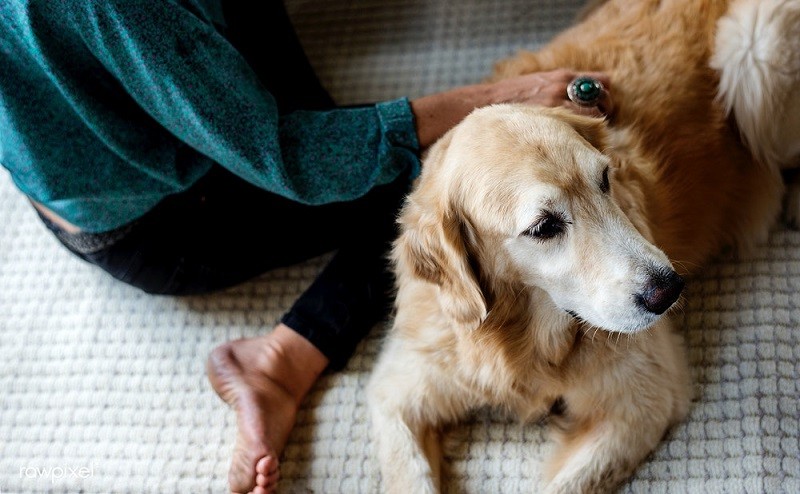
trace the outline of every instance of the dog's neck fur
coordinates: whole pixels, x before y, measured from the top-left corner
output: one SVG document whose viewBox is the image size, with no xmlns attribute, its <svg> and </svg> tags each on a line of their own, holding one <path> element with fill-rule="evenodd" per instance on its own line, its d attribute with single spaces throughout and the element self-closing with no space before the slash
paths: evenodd
<svg viewBox="0 0 800 494">
<path fill-rule="evenodd" d="M 469 365 L 463 366 L 466 380 L 490 405 L 506 407 L 522 420 L 527 421 L 546 415 L 555 402 L 568 393 L 573 381 L 584 373 L 586 365 L 596 365 L 599 360 L 622 358 L 621 349 L 631 350 L 647 339 L 612 333 L 592 327 L 568 314 L 556 306 L 548 294 L 540 288 L 502 281 L 482 288 L 489 291 L 492 300 L 487 317 L 478 328 L 468 333 L 457 335 L 457 353 Z"/>
<path fill-rule="evenodd" d="M 494 395 L 495 400 L 512 406 L 513 399 L 510 395 L 520 394 L 523 400 L 529 400 L 531 395 L 539 395 L 543 402 L 550 402 L 558 397 L 561 387 L 554 382 L 562 379 L 565 367 L 570 365 L 570 357 L 574 355 L 584 340 L 581 323 L 555 306 L 547 293 L 540 289 L 519 283 L 499 282 L 490 287 L 484 286 L 491 303 L 487 317 L 478 328 L 461 337 L 460 345 L 466 345 L 464 355 L 468 355 L 475 373 L 472 379 L 478 387 Z"/>
</svg>

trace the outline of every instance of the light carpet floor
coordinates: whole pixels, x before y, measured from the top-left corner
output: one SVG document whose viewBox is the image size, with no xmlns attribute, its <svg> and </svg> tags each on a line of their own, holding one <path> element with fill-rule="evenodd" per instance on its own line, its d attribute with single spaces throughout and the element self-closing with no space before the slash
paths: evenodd
<svg viewBox="0 0 800 494">
<path fill-rule="evenodd" d="M 173 493 L 225 493 L 227 467 L 235 433 L 234 417 L 205 382 L 204 363 L 208 352 L 222 341 L 267 332 L 321 267 L 325 258 L 278 271 L 218 295 L 180 299 L 151 297 L 123 285 L 69 255 L 47 232 L 5 174 L 0 172 L 0 492 Z M 689 286 L 684 325 L 697 395 L 688 420 L 676 427 L 623 488 L 623 492 L 800 493 L 800 462 L 798 421 L 800 345 L 800 234 L 777 226 L 768 242 L 745 259 L 719 261 Z M 524 47 L 535 48 L 569 23 L 581 2 L 505 0 L 291 0 L 287 5 L 316 69 L 339 103 L 354 103 L 421 94 L 479 80 L 489 72 L 493 61 Z M 283 459 L 283 493 L 377 493 L 380 481 L 370 443 L 364 391 L 384 327 L 376 327 L 343 372 L 323 378 L 301 412 Z M 540 462 L 552 447 L 538 424 L 521 425 L 500 413 L 486 410 L 452 431 L 447 441 L 448 491 L 476 493 L 537 492 Z"/>
</svg>

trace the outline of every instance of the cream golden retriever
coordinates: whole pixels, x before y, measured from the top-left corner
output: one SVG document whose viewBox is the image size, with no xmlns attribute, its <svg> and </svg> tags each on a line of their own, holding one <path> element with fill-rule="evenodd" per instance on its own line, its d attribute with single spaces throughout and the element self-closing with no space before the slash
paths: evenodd
<svg viewBox="0 0 800 494">
<path fill-rule="evenodd" d="M 798 158 L 798 112 L 780 117 L 800 100 L 791 90 L 800 81 L 798 57 L 782 43 L 799 26 L 798 1 L 611 0 L 594 3 L 584 19 L 539 52 L 522 54 L 497 66 L 496 77 L 557 68 L 608 72 L 614 82 L 615 114 L 606 122 L 556 110 L 503 104 L 475 111 L 432 148 L 400 218 L 401 234 L 392 252 L 397 275 L 396 317 L 369 385 L 369 399 L 384 490 L 394 493 L 437 493 L 441 475 L 440 429 L 482 406 L 505 407 L 526 421 L 549 413 L 558 444 L 545 469 L 548 493 L 607 492 L 626 479 L 669 429 L 686 415 L 690 398 L 688 363 L 668 312 L 680 296 L 683 280 L 725 247 L 738 247 L 762 238 L 778 213 L 782 187 L 778 169 Z"/>
</svg>

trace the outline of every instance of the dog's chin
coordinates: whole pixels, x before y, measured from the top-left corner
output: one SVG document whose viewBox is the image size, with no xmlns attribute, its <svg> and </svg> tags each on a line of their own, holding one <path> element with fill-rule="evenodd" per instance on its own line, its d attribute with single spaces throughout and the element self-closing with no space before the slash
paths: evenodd
<svg viewBox="0 0 800 494">
<path fill-rule="evenodd" d="M 637 310 L 625 315 L 610 315 L 607 317 L 598 317 L 582 313 L 572 309 L 563 309 L 567 314 L 580 323 L 592 326 L 606 331 L 627 334 L 637 333 L 646 330 L 652 326 L 661 316 L 653 313 Z"/>
</svg>

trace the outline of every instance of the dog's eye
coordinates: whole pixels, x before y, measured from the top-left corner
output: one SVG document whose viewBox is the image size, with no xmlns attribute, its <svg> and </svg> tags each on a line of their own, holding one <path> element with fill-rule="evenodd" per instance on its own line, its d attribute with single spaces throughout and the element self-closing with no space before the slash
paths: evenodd
<svg viewBox="0 0 800 494">
<path fill-rule="evenodd" d="M 600 187 L 601 192 L 606 193 L 610 192 L 609 171 L 609 167 L 606 167 L 603 172 Z"/>
<path fill-rule="evenodd" d="M 523 234 L 540 240 L 546 240 L 551 239 L 563 233 L 567 222 L 559 216 L 551 213 L 546 213 L 542 218 L 526 230 Z"/>
</svg>

